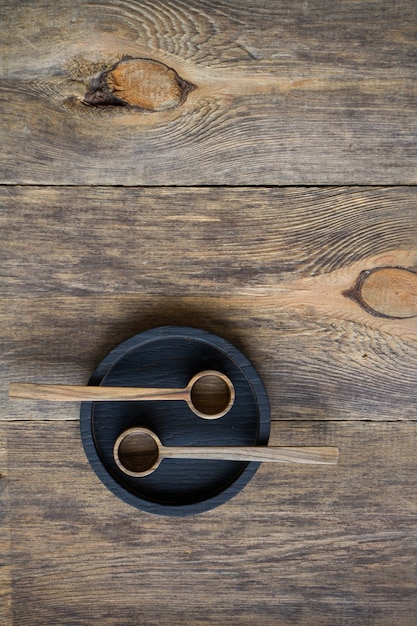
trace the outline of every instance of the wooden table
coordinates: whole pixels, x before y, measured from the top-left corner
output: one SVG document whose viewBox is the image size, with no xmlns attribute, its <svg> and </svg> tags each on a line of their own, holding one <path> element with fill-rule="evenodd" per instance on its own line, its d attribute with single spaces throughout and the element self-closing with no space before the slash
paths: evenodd
<svg viewBox="0 0 417 626">
<path fill-rule="evenodd" d="M 2 45 L 2 163 L 1 258 L 2 262 L 1 507 L 1 623 L 17 625 L 156 624 L 338 625 L 413 626 L 417 609 L 417 424 L 417 117 L 416 110 L 417 6 L 412 0 L 206 1 L 67 0 L 20 2 L 1 0 L 5 39 Z M 271 405 L 271 445 L 338 445 L 341 457 L 338 467 L 262 465 L 245 489 L 228 503 L 199 516 L 176 518 L 153 516 L 125 504 L 104 487 L 88 464 L 79 435 L 79 405 L 8 400 L 8 381 L 85 384 L 97 364 L 117 344 L 138 332 L 165 324 L 191 325 L 223 336 L 250 358 L 266 385 Z"/>
</svg>

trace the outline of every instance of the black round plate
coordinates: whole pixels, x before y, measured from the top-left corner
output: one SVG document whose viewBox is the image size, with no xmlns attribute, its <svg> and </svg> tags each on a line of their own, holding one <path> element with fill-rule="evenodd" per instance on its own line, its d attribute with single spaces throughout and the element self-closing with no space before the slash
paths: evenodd
<svg viewBox="0 0 417 626">
<path fill-rule="evenodd" d="M 222 338 L 202 330 L 185 327 L 166 326 L 143 332 L 124 342 L 110 352 L 97 368 L 89 381 L 90 385 L 158 387 L 185 387 L 193 375 L 204 370 L 217 370 L 227 375 L 234 384 L 236 397 L 230 412 L 218 419 L 208 420 L 196 416 L 184 401 L 153 401 L 83 402 L 81 406 L 81 434 L 86 454 L 94 470 L 105 485 L 121 499 L 141 509 L 155 514 L 184 516 L 203 512 L 224 503 L 243 488 L 255 473 L 260 463 L 229 461 L 165 459 L 153 474 L 141 478 L 129 477 L 118 468 L 113 458 L 113 446 L 120 433 L 133 426 L 143 426 L 154 431 L 164 445 L 217 446 L 241 446 L 264 445 L 268 443 L 270 427 L 270 414 L 267 394 L 257 373 L 247 358 L 232 345 Z"/>
</svg>

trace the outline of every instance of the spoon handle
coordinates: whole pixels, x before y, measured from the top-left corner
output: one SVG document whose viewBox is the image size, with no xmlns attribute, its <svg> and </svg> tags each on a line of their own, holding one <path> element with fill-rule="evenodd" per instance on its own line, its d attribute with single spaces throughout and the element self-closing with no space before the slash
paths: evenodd
<svg viewBox="0 0 417 626">
<path fill-rule="evenodd" d="M 188 400 L 189 394 L 186 389 L 157 388 L 115 387 L 70 385 L 60 384 L 44 384 L 22 383 L 12 382 L 9 386 L 9 397 L 15 399 L 47 400 L 48 401 L 118 401 L 141 400 Z"/>
<path fill-rule="evenodd" d="M 337 464 L 339 451 L 337 447 L 278 447 L 260 446 L 246 447 L 229 446 L 225 447 L 162 447 L 160 456 L 163 458 L 186 458 L 216 460 L 226 460 L 268 462 L 295 463 L 316 464 Z"/>
</svg>

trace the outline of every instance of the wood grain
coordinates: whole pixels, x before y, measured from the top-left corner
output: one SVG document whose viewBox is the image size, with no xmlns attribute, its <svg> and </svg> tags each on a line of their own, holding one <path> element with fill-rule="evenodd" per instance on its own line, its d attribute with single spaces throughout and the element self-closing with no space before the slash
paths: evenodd
<svg viewBox="0 0 417 626">
<path fill-rule="evenodd" d="M 75 422 L 39 422 L 1 424 L 2 438 L 8 433 L 9 457 L 6 480 L 9 488 L 12 569 L 14 577 L 13 612 L 14 624 L 87 624 L 98 620 L 104 624 L 124 623 L 161 624 L 292 624 L 295 618 L 301 626 L 315 624 L 412 625 L 417 607 L 415 594 L 416 506 L 413 480 L 416 470 L 416 424 L 326 423 L 273 424 L 272 444 L 338 444 L 342 453 L 337 468 L 298 466 L 262 466 L 247 487 L 228 504 L 199 516 L 181 520 L 157 517 L 133 509 L 111 494 L 96 478 L 85 459 Z"/>
<path fill-rule="evenodd" d="M 388 266 L 417 268 L 416 188 L 274 189 L 125 189 L 29 188 L 10 187 L 3 189 L 2 238 L 3 295 L 0 317 L 4 328 L 2 354 L 4 419 L 78 419 L 78 407 L 38 402 L 10 402 L 7 397 L 7 382 L 86 384 L 93 370 L 112 348 L 140 331 L 167 324 L 197 326 L 225 337 L 251 359 L 265 383 L 271 402 L 273 420 L 416 420 L 417 319 L 388 319 L 374 316 L 343 294 L 355 285 L 361 272 Z"/>
<path fill-rule="evenodd" d="M 0 186 L 3 209 L 0 218 L 2 233 L 1 261 L 4 269 L 3 294 L 13 296 L 25 291 L 33 295 L 141 294 L 186 295 L 225 295 L 256 296 L 269 295 L 286 283 L 305 278 L 304 288 L 314 280 L 341 280 L 347 288 L 353 287 L 361 271 L 391 265 L 411 269 L 417 265 L 417 193 L 415 187 L 315 188 L 157 189 L 93 187 L 89 188 L 66 187 L 62 188 Z M 343 305 L 361 313 L 360 307 L 343 299 Z"/>
<path fill-rule="evenodd" d="M 7 625 L 13 624 L 12 607 L 12 590 L 13 590 L 11 562 L 11 537 L 10 528 L 9 487 L 7 479 L 8 465 L 8 457 L 7 436 L 4 429 L 1 434 L 0 445 L 0 549 L 0 623 Z"/>
<path fill-rule="evenodd" d="M 417 604 L 415 475 L 417 468 L 417 333 L 416 300 L 417 250 L 417 87 L 417 5 L 411 0 L 232 0 L 55 0 L 0 0 L 4 29 L 0 52 L 2 149 L 1 154 L 0 277 L 0 622 L 9 626 L 214 624 L 278 626 L 414 626 Z M 271 446 L 339 447 L 338 466 L 262 465 L 244 489 L 224 506 L 187 518 L 155 517 L 126 504 L 102 485 L 89 464 L 81 443 L 78 405 L 38 401 L 13 402 L 6 396 L 9 381 L 83 385 L 110 350 L 136 333 L 165 324 L 195 326 L 223 336 L 250 358 L 265 383 L 271 405 Z"/>
<path fill-rule="evenodd" d="M 9 186 L 3 189 L 1 265 L 3 270 L 0 321 L 2 326 L 0 431 L 8 450 L 1 469 L 2 511 L 6 511 L 3 542 L 8 567 L 3 572 L 5 622 L 11 625 L 117 623 L 133 624 L 297 624 L 301 626 L 345 624 L 372 626 L 413 626 L 416 611 L 415 524 L 417 319 L 390 319 L 374 316 L 345 294 L 365 271 L 389 266 L 415 272 L 417 263 L 416 188 L 198 189 L 21 188 Z M 244 490 L 228 504 L 201 516 L 178 520 L 150 516 L 124 504 L 102 485 L 88 464 L 79 435 L 79 407 L 40 402 L 11 403 L 6 397 L 8 380 L 85 384 L 94 368 L 115 345 L 144 329 L 169 323 L 197 326 L 224 336 L 250 357 L 267 386 L 273 417 L 271 445 L 339 446 L 340 456 L 338 467 L 262 466 Z"/>
<path fill-rule="evenodd" d="M 160 185 L 231 184 L 409 184 L 417 182 L 416 70 L 417 44 L 414 35 L 417 22 L 417 9 L 411 0 L 352 1 L 309 0 L 209 2 L 110 0 L 98 3 L 85 0 L 58 0 L 54 3 L 1 1 L 5 36 L 2 46 L 2 118 L 4 133 L 1 167 L 4 183 Z M 100 73 L 105 74 L 128 56 L 162 64 L 196 88 L 174 108 L 145 114 L 125 107 L 93 108 L 82 104 Z"/>
</svg>

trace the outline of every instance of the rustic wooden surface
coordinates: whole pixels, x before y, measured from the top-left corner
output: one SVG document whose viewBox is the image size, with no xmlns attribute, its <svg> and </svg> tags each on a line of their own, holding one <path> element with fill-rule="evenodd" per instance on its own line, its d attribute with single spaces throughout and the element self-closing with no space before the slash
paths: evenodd
<svg viewBox="0 0 417 626">
<path fill-rule="evenodd" d="M 83 453 L 76 421 L 49 422 L 39 421 L 2 424 L 2 431 L 8 435 L 10 554 L 13 573 L 13 609 L 15 624 L 202 624 L 326 624 L 413 624 L 417 607 L 415 547 L 417 526 L 415 513 L 416 429 L 412 423 L 321 422 L 281 423 L 273 432 L 271 443 L 337 443 L 341 451 L 340 466 L 333 468 L 300 466 L 297 470 L 284 465 L 278 470 L 264 464 L 246 488 L 230 503 L 196 518 L 155 518 L 132 508 L 108 492 L 91 471 Z"/>
<path fill-rule="evenodd" d="M 4 553 L 9 553 L 3 573 L 5 609 L 12 624 L 166 623 L 183 624 L 395 624 L 412 625 L 417 607 L 415 472 L 417 468 L 416 375 L 417 310 L 415 280 L 417 265 L 417 190 L 413 187 L 377 188 L 241 189 L 155 189 L 16 187 L 1 187 L 3 292 L 1 318 L 3 325 L 1 423 L 4 456 L 2 466 Z M 336 467 L 262 467 L 246 488 L 228 504 L 200 516 L 182 520 L 154 517 L 131 508 L 106 490 L 90 468 L 82 448 L 78 427 L 79 405 L 7 400 L 7 381 L 86 383 L 96 365 L 112 347 L 141 330 L 168 323 L 194 325 L 225 336 L 250 357 L 264 380 L 272 404 L 272 445 L 338 445 L 341 463 Z M 365 271 L 366 300 L 391 315 L 384 317 L 349 295 Z M 407 297 L 393 300 L 392 293 L 402 289 Z M 374 277 L 382 274 L 382 290 Z"/>
<path fill-rule="evenodd" d="M 417 5 L 411 0 L 206 1 L 60 0 L 53 2 L 0 0 L 4 31 L 1 53 L 2 132 L 0 204 L 1 321 L 0 384 L 0 622 L 9 626 L 203 624 L 298 626 L 414 626 L 417 609 L 417 504 L 415 494 L 417 462 L 417 115 L 416 111 Z M 79 429 L 79 403 L 8 400 L 10 381 L 83 384 L 111 348 L 135 334 L 163 324 L 191 325 L 221 335 L 249 357 L 264 381 L 271 404 L 272 445 L 339 446 L 339 466 L 262 465 L 248 485 L 227 504 L 198 516 L 180 519 L 151 516 L 122 502 L 99 481 L 84 454 Z"/>
<path fill-rule="evenodd" d="M 105 0 L 97 3 L 90 0 L 20 1 L 2 0 L 0 4 L 4 24 L 1 73 L 3 139 L 0 181 L 8 183 L 192 185 L 201 184 L 408 184 L 417 182 L 417 42 L 416 38 L 417 4 L 411 0 L 225 0 Z M 126 57 L 157 61 L 194 87 L 183 101 L 170 74 L 163 91 L 154 70 L 141 74 L 141 67 L 111 69 Z M 100 85 L 126 102 L 145 107 L 146 112 L 122 106 L 96 107 L 81 103 L 105 100 Z"/>
</svg>

